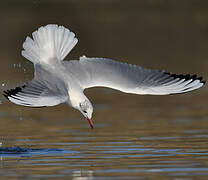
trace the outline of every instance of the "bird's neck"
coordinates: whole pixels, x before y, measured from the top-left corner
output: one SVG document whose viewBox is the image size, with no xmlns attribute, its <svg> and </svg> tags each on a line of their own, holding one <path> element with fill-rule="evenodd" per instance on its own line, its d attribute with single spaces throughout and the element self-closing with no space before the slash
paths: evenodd
<svg viewBox="0 0 208 180">
<path fill-rule="evenodd" d="M 83 102 L 86 98 L 86 97 L 83 92 L 84 91 L 82 91 L 75 89 L 69 89 L 68 92 L 69 97 L 68 102 L 69 105 L 77 109 L 79 108 L 80 101 L 81 102 Z"/>
</svg>

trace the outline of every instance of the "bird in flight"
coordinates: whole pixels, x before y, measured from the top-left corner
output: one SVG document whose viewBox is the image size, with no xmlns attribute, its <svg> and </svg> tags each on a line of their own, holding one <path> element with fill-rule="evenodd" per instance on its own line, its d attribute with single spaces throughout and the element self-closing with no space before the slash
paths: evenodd
<svg viewBox="0 0 208 180">
<path fill-rule="evenodd" d="M 27 37 L 23 45 L 22 55 L 34 64 L 34 77 L 31 81 L 27 82 L 23 85 L 10 90 L 4 91 L 4 96 L 13 103 L 20 105 L 32 107 L 54 106 L 61 103 L 65 103 L 81 112 L 88 121 L 92 129 L 93 127 L 93 121 L 91 120 L 93 111 L 93 107 L 90 101 L 85 95 L 83 91 L 87 88 L 94 87 L 106 87 L 118 90 L 127 93 L 139 94 L 143 95 L 147 94 L 156 95 L 165 95 L 183 93 L 197 89 L 203 86 L 205 83 L 202 78 L 195 75 L 179 75 L 168 73 L 164 71 L 148 69 L 135 65 L 123 63 L 106 58 L 99 58 L 95 57 L 91 58 L 83 56 L 78 60 L 64 61 L 64 59 L 71 50 L 77 44 L 78 40 L 73 32 L 64 27 L 53 24 L 40 27 L 39 29 L 32 33 L 32 38 Z"/>
</svg>

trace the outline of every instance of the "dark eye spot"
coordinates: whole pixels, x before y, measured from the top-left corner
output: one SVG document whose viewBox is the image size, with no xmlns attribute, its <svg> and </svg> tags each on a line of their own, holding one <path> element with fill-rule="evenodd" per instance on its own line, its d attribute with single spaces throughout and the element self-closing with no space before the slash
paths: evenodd
<svg viewBox="0 0 208 180">
<path fill-rule="evenodd" d="M 86 113 L 88 112 L 84 110 L 83 112 Z"/>
</svg>

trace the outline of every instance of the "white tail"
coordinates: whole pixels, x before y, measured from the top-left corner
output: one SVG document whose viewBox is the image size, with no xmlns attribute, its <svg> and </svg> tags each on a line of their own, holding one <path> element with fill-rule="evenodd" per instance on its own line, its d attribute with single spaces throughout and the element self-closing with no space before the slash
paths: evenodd
<svg viewBox="0 0 208 180">
<path fill-rule="evenodd" d="M 76 44 L 78 40 L 75 36 L 75 34 L 67 29 L 65 27 L 51 24 L 41 27 L 36 31 L 32 33 L 33 40 L 29 37 L 28 36 L 23 44 L 24 51 L 23 49 L 22 51 L 22 55 L 29 60 L 35 64 L 38 63 L 49 63 L 52 61 L 59 61 L 63 60 Z"/>
</svg>

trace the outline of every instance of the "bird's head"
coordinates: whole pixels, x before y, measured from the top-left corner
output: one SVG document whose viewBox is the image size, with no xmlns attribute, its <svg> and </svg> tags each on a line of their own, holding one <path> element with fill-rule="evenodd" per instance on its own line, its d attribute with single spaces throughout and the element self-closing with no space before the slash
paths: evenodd
<svg viewBox="0 0 208 180">
<path fill-rule="evenodd" d="M 88 99 L 84 99 L 86 100 L 80 102 L 79 105 L 78 109 L 88 121 L 90 125 L 91 128 L 93 128 L 93 124 L 92 119 L 91 121 L 93 111 L 93 107 L 89 100 Z"/>
</svg>

